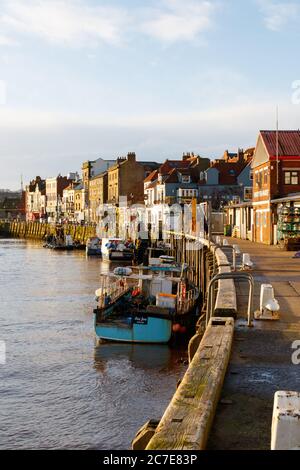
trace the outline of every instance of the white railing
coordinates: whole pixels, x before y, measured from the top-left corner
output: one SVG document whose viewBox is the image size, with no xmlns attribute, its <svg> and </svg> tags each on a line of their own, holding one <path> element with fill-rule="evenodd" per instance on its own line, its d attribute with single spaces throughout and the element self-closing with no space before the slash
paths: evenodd
<svg viewBox="0 0 300 470">
<path fill-rule="evenodd" d="M 99 308 L 103 308 L 113 303 L 125 293 L 129 290 L 129 287 L 126 279 L 121 278 L 116 281 L 112 282 L 111 278 L 102 277 L 102 282 L 99 290 L 101 290 L 101 294 L 99 297 Z"/>
</svg>

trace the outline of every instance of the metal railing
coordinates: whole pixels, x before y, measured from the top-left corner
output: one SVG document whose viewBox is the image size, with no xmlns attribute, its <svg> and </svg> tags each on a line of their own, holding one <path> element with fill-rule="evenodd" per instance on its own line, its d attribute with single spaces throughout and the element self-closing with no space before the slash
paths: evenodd
<svg viewBox="0 0 300 470">
<path fill-rule="evenodd" d="M 208 288 L 207 304 L 206 319 L 206 326 L 207 326 L 211 317 L 213 317 L 214 302 L 213 301 L 213 288 L 216 282 L 223 280 L 228 280 L 247 281 L 249 284 L 249 288 L 248 307 L 247 311 L 248 327 L 253 327 L 253 315 L 252 311 L 253 307 L 254 283 L 254 278 L 250 273 L 242 272 L 233 272 L 231 273 L 223 273 L 215 275 L 210 282 Z"/>
<path fill-rule="evenodd" d="M 114 282 L 112 282 L 111 278 L 107 278 L 104 274 L 101 278 L 101 284 L 100 288 L 101 294 L 99 297 L 98 304 L 100 308 L 104 308 L 106 305 L 107 299 L 109 299 L 108 304 L 112 304 L 113 303 L 126 292 L 129 290 L 129 286 L 128 286 L 126 278 L 121 278 Z"/>
</svg>

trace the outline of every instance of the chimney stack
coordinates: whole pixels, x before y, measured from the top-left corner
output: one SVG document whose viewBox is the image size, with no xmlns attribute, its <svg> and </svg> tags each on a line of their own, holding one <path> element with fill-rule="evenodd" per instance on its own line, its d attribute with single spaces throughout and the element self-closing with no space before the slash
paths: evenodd
<svg viewBox="0 0 300 470">
<path fill-rule="evenodd" d="M 129 152 L 127 156 L 127 160 L 130 161 L 135 162 L 136 160 L 136 156 L 135 152 Z"/>
</svg>

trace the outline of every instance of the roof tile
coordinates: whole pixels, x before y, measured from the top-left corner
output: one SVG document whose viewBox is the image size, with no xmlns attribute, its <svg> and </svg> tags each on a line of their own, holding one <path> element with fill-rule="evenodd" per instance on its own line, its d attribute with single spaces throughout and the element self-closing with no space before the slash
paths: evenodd
<svg viewBox="0 0 300 470">
<path fill-rule="evenodd" d="M 300 156 L 300 130 L 288 130 L 286 131 L 278 131 L 279 155 L 280 157 L 289 156 Z M 273 157 L 277 155 L 277 136 L 276 138 L 277 132 L 275 131 L 261 131 L 260 133 L 270 157 Z"/>
</svg>

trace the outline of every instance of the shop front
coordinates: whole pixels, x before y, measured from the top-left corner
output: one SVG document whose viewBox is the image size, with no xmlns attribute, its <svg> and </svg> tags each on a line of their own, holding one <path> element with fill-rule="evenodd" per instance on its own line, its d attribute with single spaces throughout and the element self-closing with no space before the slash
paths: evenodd
<svg viewBox="0 0 300 470">
<path fill-rule="evenodd" d="M 279 246 L 284 249 L 290 251 L 296 251 L 300 250 L 300 193 L 292 196 L 272 201 L 276 209 L 277 217 L 277 223 L 276 227 L 277 231 L 276 235 Z"/>
</svg>

